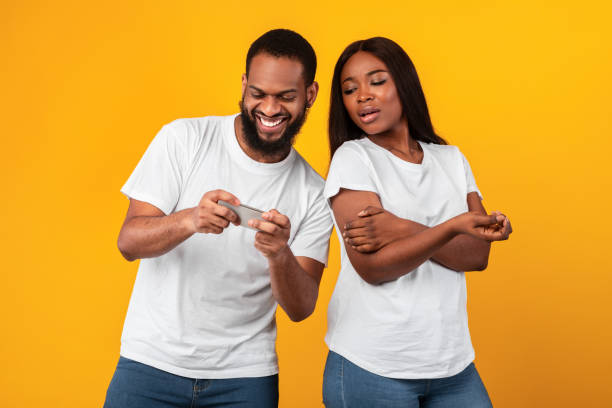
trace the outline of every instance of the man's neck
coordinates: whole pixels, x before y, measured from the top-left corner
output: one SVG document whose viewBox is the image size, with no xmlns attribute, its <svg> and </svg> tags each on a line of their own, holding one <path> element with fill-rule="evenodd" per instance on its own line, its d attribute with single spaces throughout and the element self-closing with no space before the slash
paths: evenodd
<svg viewBox="0 0 612 408">
<path fill-rule="evenodd" d="M 258 162 L 267 163 L 276 163 L 281 161 L 286 158 L 290 154 L 291 146 L 285 151 L 268 154 L 263 153 L 250 147 L 246 141 L 243 130 L 241 120 L 239 115 L 235 117 L 234 124 L 235 135 L 240 146 L 243 151 L 252 159 Z"/>
</svg>

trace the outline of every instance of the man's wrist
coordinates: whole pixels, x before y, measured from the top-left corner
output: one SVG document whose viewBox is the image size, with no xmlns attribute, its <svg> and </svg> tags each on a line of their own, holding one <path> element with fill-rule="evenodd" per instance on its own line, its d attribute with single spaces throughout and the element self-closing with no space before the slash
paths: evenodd
<svg viewBox="0 0 612 408">
<path fill-rule="evenodd" d="M 268 258 L 269 262 L 278 264 L 283 263 L 290 257 L 293 255 L 291 251 L 291 250 L 287 244 L 285 244 L 280 250 L 275 253 L 268 256 Z"/>
<path fill-rule="evenodd" d="M 188 208 L 181 211 L 176 214 L 179 218 L 179 223 L 185 231 L 191 235 L 197 232 L 193 220 L 193 214 L 194 208 Z"/>
</svg>

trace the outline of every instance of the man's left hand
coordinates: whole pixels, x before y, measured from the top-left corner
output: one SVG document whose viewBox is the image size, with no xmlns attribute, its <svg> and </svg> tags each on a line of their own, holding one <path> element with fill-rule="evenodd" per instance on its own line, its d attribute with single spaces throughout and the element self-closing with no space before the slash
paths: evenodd
<svg viewBox="0 0 612 408">
<path fill-rule="evenodd" d="M 273 258 L 281 254 L 284 250 L 288 249 L 287 243 L 290 235 L 291 226 L 289 218 L 273 209 L 262 214 L 265 221 L 254 219 L 249 220 L 248 225 L 259 230 L 255 236 L 255 246 L 266 258 Z"/>
</svg>

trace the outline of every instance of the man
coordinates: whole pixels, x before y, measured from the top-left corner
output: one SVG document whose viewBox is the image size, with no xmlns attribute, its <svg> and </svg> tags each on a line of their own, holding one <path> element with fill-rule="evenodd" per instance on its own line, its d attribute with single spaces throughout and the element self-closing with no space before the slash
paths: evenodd
<svg viewBox="0 0 612 408">
<path fill-rule="evenodd" d="M 318 85 L 315 81 L 316 57 L 311 45 L 298 34 L 288 30 L 273 30 L 260 37 L 249 48 L 243 80 L 239 115 L 178 120 L 162 127 L 121 191 L 131 199 L 117 246 L 128 261 L 142 258 L 123 329 L 120 359 L 107 393 L 105 407 L 276 407 L 278 403 L 275 310 L 278 302 L 293 321 L 305 319 L 314 311 L 318 288 L 328 251 L 328 242 L 332 224 L 322 193 L 324 182 L 292 147 L 292 143 L 317 95 Z M 243 203 L 266 211 L 261 219 L 251 219 L 248 224 L 253 230 L 240 226 L 237 214 L 219 203 L 220 199 L 235 206 Z"/>
</svg>

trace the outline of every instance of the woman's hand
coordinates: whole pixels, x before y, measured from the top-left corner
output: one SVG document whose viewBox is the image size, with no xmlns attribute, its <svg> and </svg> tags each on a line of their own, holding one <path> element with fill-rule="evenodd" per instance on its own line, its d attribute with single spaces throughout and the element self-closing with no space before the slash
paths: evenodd
<svg viewBox="0 0 612 408">
<path fill-rule="evenodd" d="M 398 225 L 402 220 L 391 213 L 379 207 L 373 206 L 369 206 L 358 213 L 358 218 L 347 223 L 344 227 L 343 237 L 346 245 L 350 245 L 355 250 L 362 253 L 367 253 L 374 252 L 393 241 L 399 238 L 401 230 Z"/>
<path fill-rule="evenodd" d="M 499 212 L 494 212 L 488 215 L 485 215 L 472 212 L 467 212 L 453 218 L 451 221 L 453 226 L 458 233 L 464 233 L 489 242 L 496 241 L 506 240 L 512 232 L 512 228 L 510 222 L 506 216 Z"/>
</svg>

